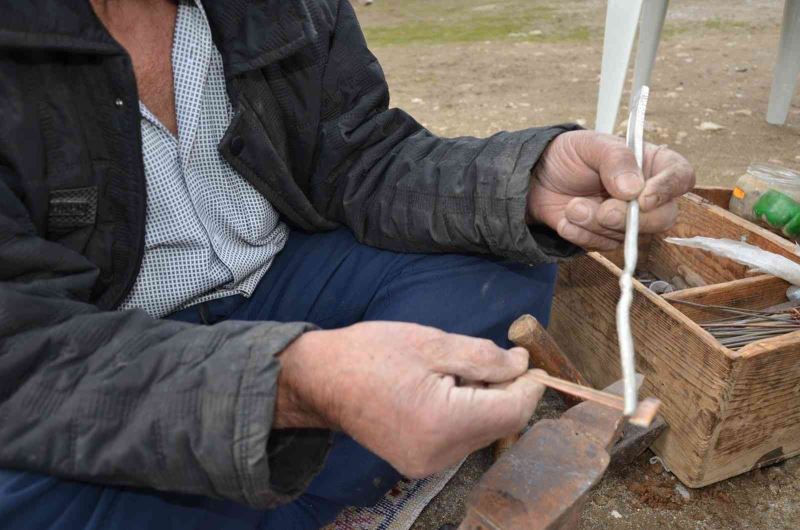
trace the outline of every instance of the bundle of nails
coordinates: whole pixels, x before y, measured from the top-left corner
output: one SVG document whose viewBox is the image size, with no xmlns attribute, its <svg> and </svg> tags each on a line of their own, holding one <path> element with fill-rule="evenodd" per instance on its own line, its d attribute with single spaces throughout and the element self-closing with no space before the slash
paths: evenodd
<svg viewBox="0 0 800 530">
<path fill-rule="evenodd" d="M 731 316 L 723 319 L 700 323 L 700 326 L 711 334 L 724 346 L 733 350 L 737 350 L 751 343 L 800 330 L 800 309 L 795 302 L 790 302 L 762 310 L 757 310 L 724 306 L 708 305 L 685 301 L 675 300 L 679 303 L 730 314 Z"/>
</svg>

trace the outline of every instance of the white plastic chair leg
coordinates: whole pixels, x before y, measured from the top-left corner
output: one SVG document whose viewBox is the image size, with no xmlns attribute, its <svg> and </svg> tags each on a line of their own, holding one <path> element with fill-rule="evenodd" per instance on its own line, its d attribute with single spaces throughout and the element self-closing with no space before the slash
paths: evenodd
<svg viewBox="0 0 800 530">
<path fill-rule="evenodd" d="M 633 88 L 631 94 L 632 99 L 635 95 L 642 86 L 651 84 L 651 75 L 655 62 L 668 7 L 669 0 L 646 0 L 643 5 L 639 31 L 638 45 L 634 73 Z"/>
<path fill-rule="evenodd" d="M 784 8 L 784 14 L 777 65 L 775 69 L 767 114 L 767 121 L 772 124 L 782 124 L 786 121 L 797 82 L 797 77 L 800 72 L 800 0 L 786 0 Z"/>
<path fill-rule="evenodd" d="M 600 132 L 612 133 L 614 128 L 632 49 L 641 10 L 643 0 L 608 0 L 600 84 L 595 129 Z"/>
</svg>

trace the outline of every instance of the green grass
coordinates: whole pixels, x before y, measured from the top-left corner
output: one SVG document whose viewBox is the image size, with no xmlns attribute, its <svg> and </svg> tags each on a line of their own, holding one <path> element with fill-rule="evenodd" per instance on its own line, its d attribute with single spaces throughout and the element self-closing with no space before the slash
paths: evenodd
<svg viewBox="0 0 800 530">
<path fill-rule="evenodd" d="M 672 23 L 668 21 L 663 30 L 662 38 L 666 39 L 687 34 L 701 34 L 709 30 L 714 31 L 732 33 L 740 33 L 743 31 L 754 31 L 762 29 L 760 26 L 743 21 L 729 20 L 715 18 L 702 21 L 683 22 L 679 25 Z"/>
<path fill-rule="evenodd" d="M 586 41 L 592 34 L 589 28 L 579 23 L 572 17 L 566 17 L 556 8 L 540 2 L 506 0 L 491 4 L 474 0 L 408 0 L 404 2 L 378 2 L 368 9 L 378 8 L 371 15 L 380 15 L 379 20 L 389 19 L 390 23 L 369 24 L 369 16 L 363 27 L 369 44 L 375 46 L 508 40 L 547 41 Z M 489 9 L 481 9 L 486 6 L 493 6 Z"/>
<path fill-rule="evenodd" d="M 364 31 L 371 46 L 400 46 L 414 44 L 438 44 L 483 41 L 587 42 L 591 40 L 602 42 L 604 19 L 604 6 L 588 8 L 582 0 L 380 0 L 368 8 L 360 10 Z M 714 18 L 694 21 L 666 21 L 663 37 L 667 38 L 711 31 L 738 33 L 760 29 L 755 25 L 746 21 Z"/>
<path fill-rule="evenodd" d="M 714 19 L 710 19 L 703 22 L 703 26 L 708 29 L 723 31 L 740 30 L 742 29 L 749 30 L 757 29 L 757 26 L 743 21 L 724 20 L 716 18 Z"/>
</svg>

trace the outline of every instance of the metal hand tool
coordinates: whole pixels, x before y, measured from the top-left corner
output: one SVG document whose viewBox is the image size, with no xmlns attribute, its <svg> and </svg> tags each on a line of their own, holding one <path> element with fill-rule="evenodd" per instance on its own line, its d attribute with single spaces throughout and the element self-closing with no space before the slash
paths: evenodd
<svg viewBox="0 0 800 530">
<path fill-rule="evenodd" d="M 514 446 L 504 453 L 482 478 L 468 499 L 466 516 L 459 528 L 463 530 L 552 530 L 576 527 L 580 513 L 590 491 L 600 480 L 611 462 L 625 464 L 640 454 L 666 427 L 660 417 L 647 429 L 629 428 L 621 411 L 593 402 L 584 402 L 568 410 L 557 420 L 542 420 L 533 425 Z M 605 390 L 611 393 L 622 385 L 618 382 Z"/>
</svg>

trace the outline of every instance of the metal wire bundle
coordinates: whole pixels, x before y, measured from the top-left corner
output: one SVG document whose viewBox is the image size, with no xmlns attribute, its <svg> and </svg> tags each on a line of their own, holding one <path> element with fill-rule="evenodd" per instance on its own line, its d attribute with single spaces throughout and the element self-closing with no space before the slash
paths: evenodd
<svg viewBox="0 0 800 530">
<path fill-rule="evenodd" d="M 726 318 L 699 324 L 723 345 L 733 350 L 737 350 L 751 343 L 800 330 L 800 309 L 795 301 L 762 310 L 744 309 L 724 306 L 707 305 L 684 301 L 678 303 L 720 311 L 733 315 Z"/>
</svg>

